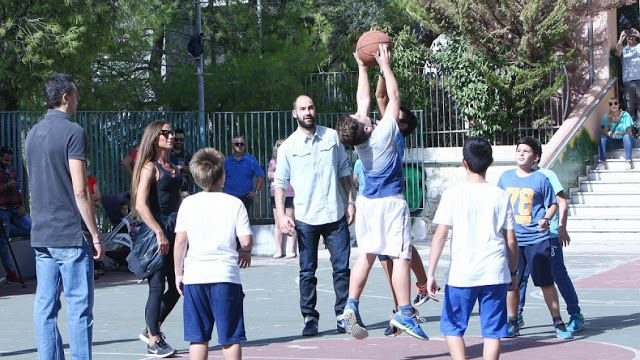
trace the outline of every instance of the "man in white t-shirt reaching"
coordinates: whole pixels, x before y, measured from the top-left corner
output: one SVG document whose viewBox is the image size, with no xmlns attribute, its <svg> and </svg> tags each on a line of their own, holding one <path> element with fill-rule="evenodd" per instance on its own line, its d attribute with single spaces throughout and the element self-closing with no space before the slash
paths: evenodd
<svg viewBox="0 0 640 360">
<path fill-rule="evenodd" d="M 204 191 L 184 199 L 179 210 L 176 225 L 176 238 L 174 248 L 175 279 L 178 290 L 184 297 L 184 340 L 190 342 L 190 359 L 207 359 L 209 344 L 215 320 L 218 337 L 218 342 L 222 347 L 222 351 L 224 359 L 241 359 L 241 342 L 246 341 L 243 311 L 243 290 L 241 285 L 239 268 L 249 267 L 251 260 L 251 251 L 253 244 L 252 233 L 247 212 L 241 200 L 233 196 L 222 192 L 225 176 L 224 166 L 225 158 L 222 153 L 212 148 L 204 148 L 194 154 L 189 164 L 190 171 L 196 183 Z M 241 248 L 236 250 L 236 236 L 239 240 Z"/>
<path fill-rule="evenodd" d="M 387 255 L 393 260 L 393 288 L 398 304 L 398 310 L 394 315 L 390 323 L 399 329 L 421 340 L 429 340 L 420 326 L 410 299 L 410 265 L 411 257 L 410 242 L 411 238 L 409 209 L 403 194 L 404 189 L 402 159 L 396 138 L 400 132 L 398 121 L 400 106 L 400 95 L 396 79 L 391 68 L 391 53 L 386 45 L 380 45 L 375 57 L 381 71 L 385 74 L 387 95 L 389 99 L 384 116 L 374 131 L 369 115 L 370 103 L 370 86 L 367 73 L 368 67 L 354 53 L 359 69 L 358 87 L 356 96 L 358 106 L 356 114 L 346 115 L 340 118 L 336 127 L 340 141 L 345 145 L 354 145 L 362 164 L 367 185 L 362 194 L 356 198 L 356 236 L 358 240 L 359 254 L 351 273 L 348 298 L 344 313 L 351 335 L 357 339 L 365 339 L 369 334 L 359 315 L 359 301 L 373 263 L 378 255 Z"/>
</svg>

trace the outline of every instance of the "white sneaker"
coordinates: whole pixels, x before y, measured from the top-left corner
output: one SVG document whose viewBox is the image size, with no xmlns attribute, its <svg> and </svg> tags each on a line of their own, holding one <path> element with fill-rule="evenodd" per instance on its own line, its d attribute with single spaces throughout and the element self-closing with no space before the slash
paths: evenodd
<svg viewBox="0 0 640 360">
<path fill-rule="evenodd" d="M 275 253 L 273 256 L 274 259 L 278 259 L 284 257 L 285 255 L 281 253 Z"/>
<path fill-rule="evenodd" d="M 599 163 L 596 168 L 595 170 L 601 171 L 599 170 L 605 170 L 606 168 L 606 166 L 604 162 L 599 162 Z"/>
<path fill-rule="evenodd" d="M 632 168 L 632 163 L 631 161 L 627 161 L 625 167 L 626 170 L 631 170 Z"/>
<path fill-rule="evenodd" d="M 292 253 L 287 253 L 286 258 L 292 259 L 290 258 L 294 258 L 298 255 L 294 252 Z"/>
</svg>

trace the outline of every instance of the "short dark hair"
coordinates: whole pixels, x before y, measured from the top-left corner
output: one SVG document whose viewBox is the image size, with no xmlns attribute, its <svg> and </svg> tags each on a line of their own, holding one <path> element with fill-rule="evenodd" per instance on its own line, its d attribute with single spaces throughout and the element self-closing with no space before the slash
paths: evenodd
<svg viewBox="0 0 640 360">
<path fill-rule="evenodd" d="M 410 135 L 414 132 L 417 127 L 417 117 L 407 108 L 403 106 L 400 107 L 400 112 L 404 115 L 400 121 L 402 123 L 407 124 L 407 128 L 401 131 L 401 132 L 404 138 Z"/>
<path fill-rule="evenodd" d="M 224 174 L 224 170 L 225 156 L 220 151 L 209 147 L 198 150 L 193 156 L 189 164 L 190 172 L 198 186 L 207 192 L 211 192 Z"/>
<path fill-rule="evenodd" d="M 520 145 L 524 144 L 530 147 L 535 155 L 541 156 L 542 152 L 542 149 L 541 144 L 538 140 L 528 136 L 525 136 L 518 140 L 516 148 Z"/>
<path fill-rule="evenodd" d="M 354 118 L 349 114 L 342 116 L 338 121 L 336 125 L 336 130 L 338 134 L 339 139 L 342 144 L 346 146 L 352 145 L 354 146 L 359 145 L 367 141 L 370 136 L 364 132 L 364 127 L 358 120 Z"/>
<path fill-rule="evenodd" d="M 56 73 L 47 78 L 45 82 L 44 91 L 45 96 L 47 104 L 49 109 L 53 109 L 59 107 L 62 101 L 62 97 L 65 93 L 70 95 L 73 94 L 74 88 L 74 81 L 71 75 Z"/>
<path fill-rule="evenodd" d="M 485 139 L 478 137 L 471 137 L 465 141 L 463 147 L 463 156 L 471 172 L 479 174 L 485 174 L 488 168 L 493 163 L 492 148 L 489 142 Z"/>
<path fill-rule="evenodd" d="M 2 146 L 4 147 L 0 147 L 0 157 L 5 155 L 6 154 L 14 155 L 13 154 L 13 150 L 12 148 L 7 146 Z"/>
<path fill-rule="evenodd" d="M 182 128 L 176 128 L 174 131 L 175 134 L 182 134 L 186 136 L 185 133 L 184 129 Z"/>
</svg>

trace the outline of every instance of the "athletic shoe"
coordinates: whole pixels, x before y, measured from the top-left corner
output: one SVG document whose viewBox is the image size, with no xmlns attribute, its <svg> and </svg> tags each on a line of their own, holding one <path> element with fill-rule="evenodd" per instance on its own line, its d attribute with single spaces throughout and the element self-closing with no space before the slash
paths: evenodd
<svg viewBox="0 0 640 360">
<path fill-rule="evenodd" d="M 554 326 L 554 330 L 556 334 L 557 337 L 563 339 L 572 339 L 573 337 L 572 333 L 566 329 L 566 327 L 564 323 L 563 322 L 559 322 Z"/>
<path fill-rule="evenodd" d="M 337 319 L 336 329 L 338 333 L 347 333 L 349 332 L 349 328 L 347 323 L 345 319 L 343 318 L 338 320 Z"/>
<path fill-rule="evenodd" d="M 147 353 L 154 357 L 164 358 L 172 356 L 176 353 L 176 350 L 174 349 L 168 344 L 165 341 L 161 336 L 155 343 L 155 344 L 151 346 L 147 346 Z"/>
<path fill-rule="evenodd" d="M 598 166 L 597 164 L 596 170 L 600 170 L 599 171 L 607 169 L 606 168 L 606 166 L 604 162 L 599 162 Z"/>
<path fill-rule="evenodd" d="M 275 253 L 273 256 L 274 259 L 278 259 L 284 257 L 285 255 L 281 253 Z"/>
<path fill-rule="evenodd" d="M 419 306 L 423 304 L 430 299 L 428 293 L 426 286 L 426 284 L 422 286 L 420 286 L 417 282 L 415 285 L 417 289 L 417 294 L 414 300 L 414 306 Z"/>
<path fill-rule="evenodd" d="M 525 323 L 522 314 L 518 314 L 517 317 L 517 326 L 519 329 L 524 327 Z"/>
<path fill-rule="evenodd" d="M 368 337 L 368 332 L 361 319 L 358 309 L 351 303 L 347 303 L 344 310 L 343 314 L 348 326 L 349 331 L 352 336 L 357 339 L 360 340 L 364 339 Z"/>
<path fill-rule="evenodd" d="M 149 340 L 146 328 L 146 326 L 141 332 L 139 335 L 139 339 L 144 342 L 148 344 Z M 163 332 L 161 330 L 159 333 L 160 338 L 166 340 L 166 338 Z"/>
<path fill-rule="evenodd" d="M 384 335 L 390 337 L 394 337 L 400 334 L 402 331 L 395 326 L 390 322 L 389 323 L 387 327 L 384 332 Z M 392 312 L 391 319 L 393 318 L 396 312 L 394 309 Z"/>
<path fill-rule="evenodd" d="M 631 161 L 627 161 L 625 166 L 625 170 L 631 170 L 632 168 L 632 163 Z"/>
<path fill-rule="evenodd" d="M 305 325 L 303 329 L 302 334 L 304 336 L 314 336 L 318 334 L 318 319 L 314 317 L 308 316 L 306 317 L 305 318 Z"/>
<path fill-rule="evenodd" d="M 567 326 L 566 327 L 567 331 L 573 332 L 577 332 L 581 331 L 584 327 L 585 320 L 583 315 L 580 313 L 575 313 L 571 315 L 570 320 Z"/>
<path fill-rule="evenodd" d="M 508 322 L 507 333 L 507 338 L 513 338 L 517 336 L 520 336 L 519 328 L 517 319 L 516 321 L 512 321 Z"/>
<path fill-rule="evenodd" d="M 294 252 L 292 253 L 287 253 L 286 258 L 292 259 L 290 258 L 296 258 L 297 254 Z"/>
<path fill-rule="evenodd" d="M 0 286 L 4 285 L 7 281 L 6 278 L 7 277 L 3 277 L 1 278 L 0 279 Z"/>
<path fill-rule="evenodd" d="M 410 317 L 406 317 L 402 315 L 402 313 L 398 311 L 394 315 L 390 323 L 401 330 L 406 332 L 410 335 L 416 338 L 423 340 L 429 340 L 428 336 L 423 331 L 418 323 L 418 319 L 415 313 Z"/>
</svg>

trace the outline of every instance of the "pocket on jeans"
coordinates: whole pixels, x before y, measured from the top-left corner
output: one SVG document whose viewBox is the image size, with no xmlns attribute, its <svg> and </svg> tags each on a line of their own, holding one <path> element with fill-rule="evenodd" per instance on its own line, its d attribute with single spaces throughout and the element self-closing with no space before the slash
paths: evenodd
<svg viewBox="0 0 640 360">
<path fill-rule="evenodd" d="M 53 248 L 48 248 L 50 254 L 53 259 L 60 261 L 66 261 L 73 258 L 77 257 L 81 249 L 78 247 L 73 247 Z"/>
</svg>

